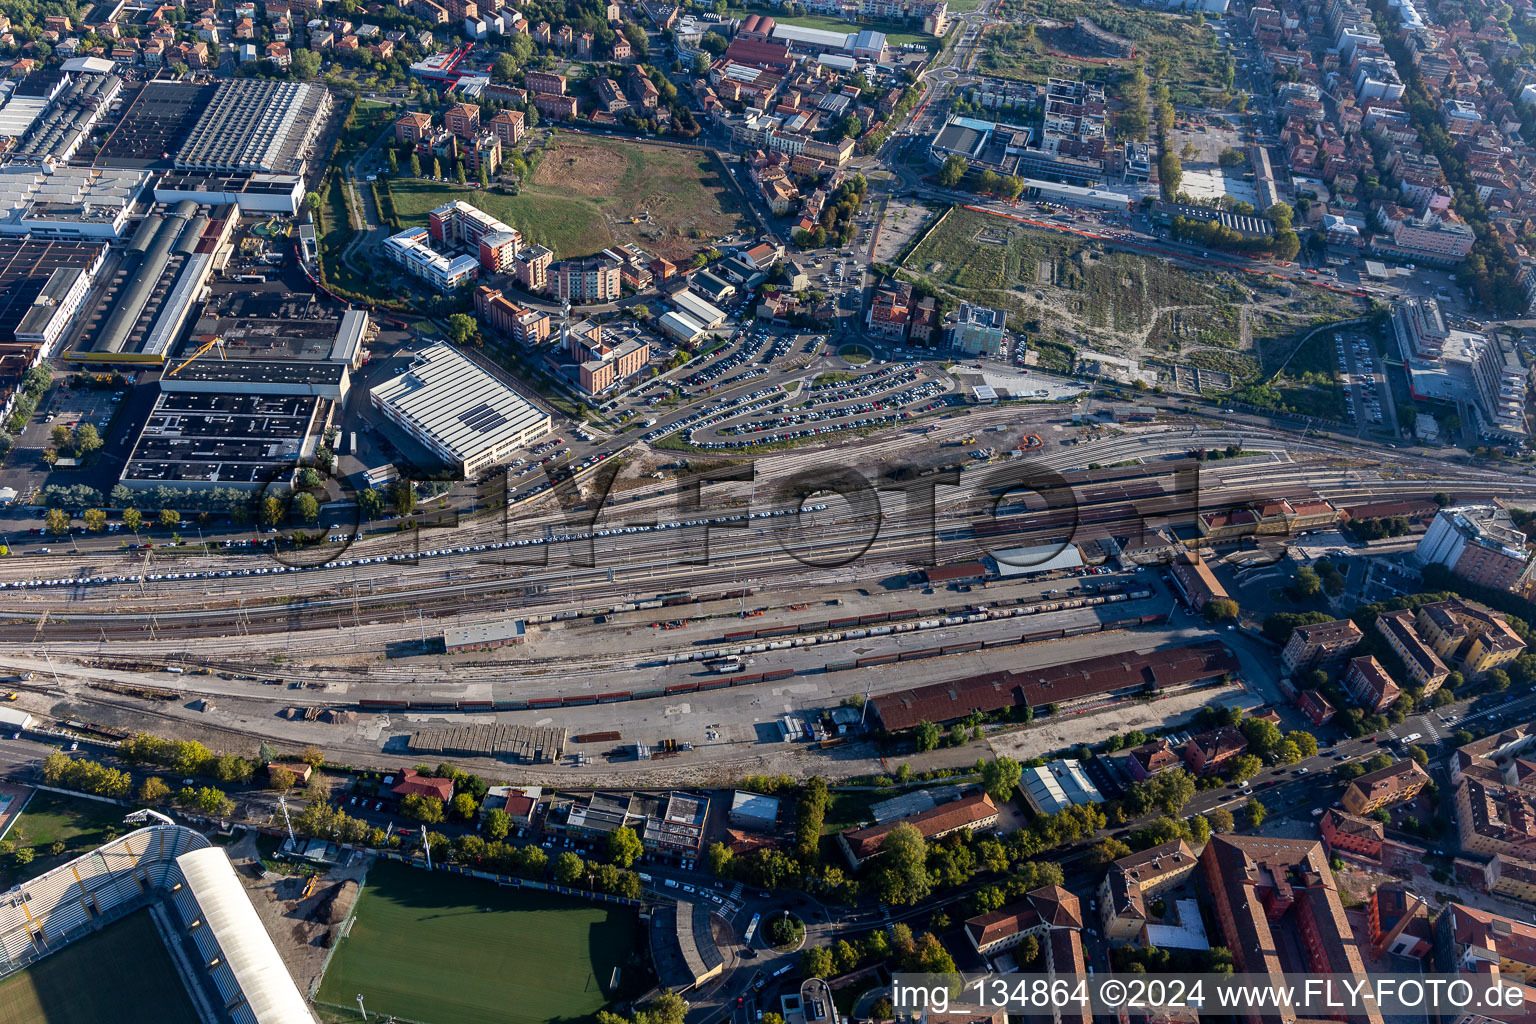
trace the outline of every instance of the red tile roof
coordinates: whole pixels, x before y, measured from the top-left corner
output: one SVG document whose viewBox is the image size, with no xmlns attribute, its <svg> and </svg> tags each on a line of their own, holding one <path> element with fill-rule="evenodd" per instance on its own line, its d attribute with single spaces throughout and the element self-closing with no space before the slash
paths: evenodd
<svg viewBox="0 0 1536 1024">
<path fill-rule="evenodd" d="M 418 774 L 415 769 L 406 769 L 401 781 L 394 786 L 391 792 L 400 798 L 411 794 L 436 797 L 446 802 L 453 797 L 453 783 L 451 779 L 430 777 Z"/>
</svg>

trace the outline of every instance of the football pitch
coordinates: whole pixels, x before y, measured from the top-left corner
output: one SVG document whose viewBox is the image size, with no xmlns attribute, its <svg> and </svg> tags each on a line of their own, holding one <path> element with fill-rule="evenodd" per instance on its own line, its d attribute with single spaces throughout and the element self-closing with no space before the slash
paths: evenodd
<svg viewBox="0 0 1536 1024">
<path fill-rule="evenodd" d="M 357 1019 L 356 1000 L 361 993 L 370 1018 L 382 1013 L 430 1024 L 543 1024 L 587 1018 L 615 998 L 643 991 L 648 985 L 648 958 L 635 910 L 528 889 L 501 887 L 485 881 L 444 873 L 430 873 L 391 861 L 379 861 L 369 871 L 350 933 L 337 949 L 316 996 L 328 1020 Z M 615 967 L 622 971 L 618 993 L 608 989 Z"/>
<path fill-rule="evenodd" d="M 149 913 L 141 910 L 52 954 L 27 969 L 0 982 L 0 1024 L 99 1024 L 106 1020 L 119 1024 L 199 1024 L 199 1019 Z"/>
</svg>

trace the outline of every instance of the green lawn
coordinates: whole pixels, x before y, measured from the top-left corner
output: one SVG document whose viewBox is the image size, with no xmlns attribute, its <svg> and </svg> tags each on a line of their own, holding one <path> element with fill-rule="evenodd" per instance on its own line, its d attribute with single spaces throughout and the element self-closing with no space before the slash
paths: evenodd
<svg viewBox="0 0 1536 1024">
<path fill-rule="evenodd" d="M 771 15 L 777 24 L 848 33 L 871 27 L 885 33 L 888 45 L 896 48 L 913 42 L 936 50 L 939 41 L 932 35 L 913 30 L 897 23 L 884 21 L 851 22 L 838 18 L 812 14 L 799 14 L 787 17 L 780 14 L 776 8 L 763 4 L 748 3 L 741 5 L 732 5 L 729 12 L 733 17 L 741 18 L 748 14 Z M 950 15 L 976 10 L 981 0 L 960 0 L 959 5 L 950 4 Z"/>
<path fill-rule="evenodd" d="M 695 150 L 558 131 L 538 154 L 519 194 L 511 195 L 404 175 L 388 183 L 389 202 L 402 225 L 425 225 L 430 210 L 449 201 L 463 200 L 518 228 L 526 240 L 549 247 L 560 258 L 587 255 L 618 243 L 632 242 L 676 262 L 686 262 L 717 239 L 748 224 L 733 192 L 710 157 Z"/>
<path fill-rule="evenodd" d="M 513 196 L 418 178 L 402 177 L 388 183 L 395 211 L 402 226 L 425 225 L 429 211 L 452 200 L 462 200 L 518 228 L 527 241 L 547 246 L 560 258 L 594 253 L 613 244 L 613 237 L 599 211 L 586 201 L 528 192 Z"/>
<path fill-rule="evenodd" d="M 28 802 L 25 809 L 5 837 L 19 848 L 30 847 L 35 851 L 35 861 L 21 869 L 9 864 L 0 871 L 0 882 L 8 884 L 37 875 L 57 864 L 98 846 L 107 840 L 106 832 L 110 828 L 120 835 L 132 829 L 122 823 L 128 808 L 37 790 Z M 49 850 L 54 841 L 63 841 L 66 851 L 60 856 L 50 855 Z"/>
<path fill-rule="evenodd" d="M 0 1024 L 99 1024 L 108 1020 L 117 1024 L 198 1024 L 199 1019 L 148 911 L 138 911 L 100 931 L 69 945 L 27 969 L 0 982 Z"/>
<path fill-rule="evenodd" d="M 391 861 L 379 861 L 368 874 L 350 935 L 339 946 L 316 996 L 332 1019 L 350 1020 L 345 1011 L 361 992 L 370 1014 L 395 1014 L 429 1024 L 546 1024 L 586 1019 L 616 998 L 631 998 L 650 986 L 648 949 L 635 910 L 525 889 L 509 888 L 450 874 L 430 873 Z M 620 992 L 608 991 L 613 968 L 621 968 Z"/>
</svg>

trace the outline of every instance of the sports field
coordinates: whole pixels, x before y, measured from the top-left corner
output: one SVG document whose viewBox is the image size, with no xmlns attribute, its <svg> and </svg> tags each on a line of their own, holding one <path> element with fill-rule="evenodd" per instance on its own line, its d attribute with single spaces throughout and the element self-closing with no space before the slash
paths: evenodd
<svg viewBox="0 0 1536 1024">
<path fill-rule="evenodd" d="M 0 1024 L 100 1024 L 106 1020 L 119 1024 L 199 1024 L 199 1018 L 148 911 L 138 911 L 98 932 L 63 948 L 27 969 L 0 982 Z"/>
<path fill-rule="evenodd" d="M 356 996 L 362 993 L 369 1016 L 392 1014 L 428 1024 L 542 1024 L 586 1018 L 607 1005 L 612 997 L 634 996 L 649 985 L 645 940 L 634 910 L 441 873 L 430 873 L 390 861 L 378 861 L 368 874 L 350 934 L 339 945 L 316 996 L 328 1020 L 356 1019 Z M 607 990 L 614 967 L 621 968 L 620 993 Z"/>
</svg>

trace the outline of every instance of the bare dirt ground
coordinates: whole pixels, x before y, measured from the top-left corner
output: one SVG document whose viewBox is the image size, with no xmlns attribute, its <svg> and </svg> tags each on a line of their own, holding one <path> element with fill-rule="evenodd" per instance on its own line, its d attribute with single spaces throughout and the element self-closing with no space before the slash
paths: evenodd
<svg viewBox="0 0 1536 1024">
<path fill-rule="evenodd" d="M 322 878 L 308 898 L 302 896 L 308 881 L 307 877 L 263 872 L 254 833 L 248 831 L 242 839 L 226 850 L 251 901 L 278 950 L 296 985 L 306 994 L 319 982 L 329 950 L 336 936 L 327 936 L 349 913 L 366 870 L 366 858 L 356 858 L 356 863 L 330 869 Z"/>
</svg>

